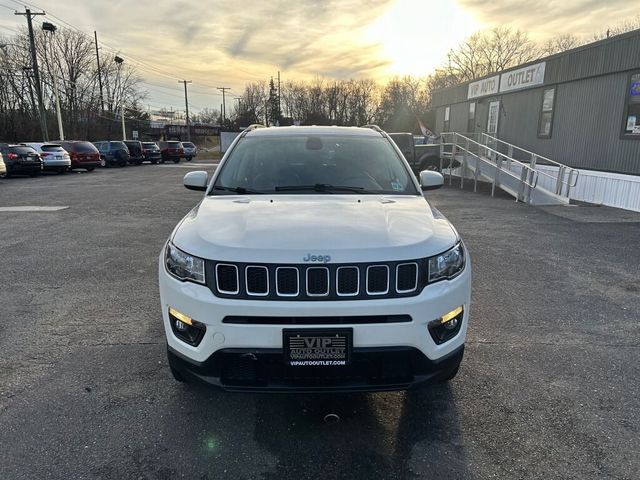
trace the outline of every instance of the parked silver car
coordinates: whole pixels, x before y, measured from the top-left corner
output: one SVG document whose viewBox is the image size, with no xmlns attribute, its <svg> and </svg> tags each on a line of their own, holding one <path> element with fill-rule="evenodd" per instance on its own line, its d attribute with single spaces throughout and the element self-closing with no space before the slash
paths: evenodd
<svg viewBox="0 0 640 480">
<path fill-rule="evenodd" d="M 43 171 L 54 171 L 58 173 L 64 173 L 71 169 L 71 159 L 69 154 L 60 144 L 52 143 L 25 143 L 24 145 L 30 146 L 40 154 L 43 164 Z"/>
<path fill-rule="evenodd" d="M 187 161 L 191 161 L 193 158 L 197 156 L 198 150 L 196 146 L 196 145 L 191 142 L 182 142 L 184 153 L 184 157 Z"/>
<path fill-rule="evenodd" d="M 4 178 L 6 175 L 6 166 L 4 162 L 2 153 L 0 153 L 0 178 Z"/>
</svg>

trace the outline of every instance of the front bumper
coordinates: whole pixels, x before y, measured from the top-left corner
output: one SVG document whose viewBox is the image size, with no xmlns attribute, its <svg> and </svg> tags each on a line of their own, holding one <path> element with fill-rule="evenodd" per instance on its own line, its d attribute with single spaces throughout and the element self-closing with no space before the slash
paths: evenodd
<svg viewBox="0 0 640 480">
<path fill-rule="evenodd" d="M 228 391 L 242 392 L 302 393 L 388 391 L 414 389 L 445 380 L 459 367 L 464 351 L 464 344 L 438 361 L 430 360 L 418 350 L 410 347 L 354 348 L 351 365 L 338 367 L 293 367 L 285 364 L 282 349 L 220 349 L 203 362 L 194 362 L 170 347 L 168 349 L 168 360 L 171 367 L 187 379 L 203 382 Z"/>
<path fill-rule="evenodd" d="M 364 300 L 312 301 L 249 300 L 217 298 L 207 286 L 177 280 L 165 271 L 163 252 L 159 259 L 159 281 L 162 312 L 171 361 L 177 370 L 223 388 L 234 390 L 308 391 L 331 390 L 393 390 L 410 388 L 415 385 L 446 377 L 461 359 L 470 310 L 471 264 L 469 258 L 464 271 L 452 280 L 438 282 L 425 287 L 419 295 L 410 297 Z M 320 317 L 379 316 L 407 315 L 412 320 L 399 323 L 356 323 L 295 325 L 295 328 L 352 328 L 355 367 L 358 372 L 328 370 L 342 378 L 348 372 L 352 382 L 341 380 L 336 384 L 309 385 L 308 379 L 302 382 L 291 381 L 283 360 L 283 329 L 293 327 L 285 324 L 251 324 L 223 323 L 224 318 L 230 316 L 265 317 Z M 169 322 L 169 306 L 205 325 L 206 331 L 200 343 L 194 347 L 175 337 Z M 441 344 L 436 344 L 428 331 L 427 323 L 440 317 L 463 305 L 464 312 L 460 329 L 453 338 Z M 254 384 L 242 385 L 231 382 L 223 367 L 233 355 L 259 359 Z M 394 364 L 411 364 L 411 369 L 402 377 L 390 377 L 382 383 L 374 380 L 380 377 L 380 372 L 363 370 L 356 365 L 368 365 L 376 358 L 391 358 Z M 293 367 L 293 373 L 314 372 L 315 367 Z M 461 355 L 456 364 L 456 351 Z M 316 373 L 324 375 L 320 368 Z"/>
</svg>

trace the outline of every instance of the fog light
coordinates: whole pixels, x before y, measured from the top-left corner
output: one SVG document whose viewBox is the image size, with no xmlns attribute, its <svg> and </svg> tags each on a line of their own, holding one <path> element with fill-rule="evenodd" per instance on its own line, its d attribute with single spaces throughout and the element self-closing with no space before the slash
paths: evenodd
<svg viewBox="0 0 640 480">
<path fill-rule="evenodd" d="M 189 326 L 181 321 L 182 320 L 176 320 L 174 324 L 177 330 L 182 331 L 180 332 L 185 332 L 187 331 Z"/>
<path fill-rule="evenodd" d="M 453 338 L 459 331 L 461 326 L 464 313 L 463 307 L 460 306 L 437 319 L 429 322 L 428 327 L 429 333 L 436 344 L 441 344 Z"/>
<path fill-rule="evenodd" d="M 203 324 L 180 312 L 170 307 L 169 312 L 170 325 L 175 336 L 179 339 L 193 346 L 197 346 L 201 342 L 207 327 Z"/>
</svg>

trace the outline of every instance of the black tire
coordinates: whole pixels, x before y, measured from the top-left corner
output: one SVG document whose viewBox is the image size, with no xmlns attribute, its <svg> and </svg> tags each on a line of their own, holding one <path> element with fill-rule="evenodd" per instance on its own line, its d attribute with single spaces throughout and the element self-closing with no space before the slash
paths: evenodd
<svg viewBox="0 0 640 480">
<path fill-rule="evenodd" d="M 187 383 L 185 379 L 180 372 L 176 370 L 173 366 L 170 365 L 170 370 L 173 377 L 177 382 L 183 383 Z"/>
<path fill-rule="evenodd" d="M 29 174 L 31 177 L 35 177 L 39 176 L 41 172 L 39 171 L 34 171 Z"/>
<path fill-rule="evenodd" d="M 143 161 L 141 160 L 136 160 L 135 163 L 136 166 L 138 166 L 142 165 Z"/>
<path fill-rule="evenodd" d="M 94 171 L 95 167 L 90 167 L 86 168 L 87 173 L 88 172 L 90 172 Z"/>
<path fill-rule="evenodd" d="M 159 162 L 156 160 L 150 160 L 150 163 L 155 165 L 156 164 Z"/>
<path fill-rule="evenodd" d="M 173 159 L 173 162 L 176 164 L 180 162 L 180 158 L 177 158 Z"/>
<path fill-rule="evenodd" d="M 193 157 L 186 157 L 186 161 L 191 161 Z"/>
<path fill-rule="evenodd" d="M 456 376 L 459 370 L 460 365 L 458 364 L 452 372 L 451 372 L 445 377 L 441 380 L 441 383 L 445 383 L 450 381 L 453 380 Z"/>
<path fill-rule="evenodd" d="M 122 160 L 118 162 L 118 166 L 121 168 L 125 167 L 127 166 L 127 162 L 126 160 Z"/>
</svg>

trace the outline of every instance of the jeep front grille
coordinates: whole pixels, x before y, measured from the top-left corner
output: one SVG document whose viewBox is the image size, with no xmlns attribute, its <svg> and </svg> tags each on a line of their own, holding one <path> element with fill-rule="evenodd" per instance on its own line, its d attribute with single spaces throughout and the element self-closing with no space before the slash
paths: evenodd
<svg viewBox="0 0 640 480">
<path fill-rule="evenodd" d="M 418 295 L 426 284 L 427 274 L 427 259 L 373 263 L 311 265 L 305 264 L 257 264 L 206 261 L 206 277 L 208 286 L 217 297 L 232 298 L 262 300 L 347 300 L 404 297 Z"/>
</svg>

